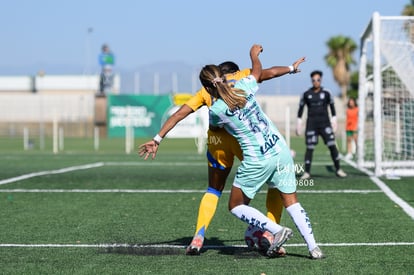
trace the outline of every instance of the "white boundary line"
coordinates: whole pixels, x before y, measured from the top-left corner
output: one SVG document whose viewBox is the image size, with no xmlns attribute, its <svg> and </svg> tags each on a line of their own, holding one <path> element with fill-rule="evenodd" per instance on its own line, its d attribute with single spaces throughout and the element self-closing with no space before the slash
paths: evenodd
<svg viewBox="0 0 414 275">
<path fill-rule="evenodd" d="M 195 190 L 179 189 L 175 190 L 155 189 L 0 189 L 0 193 L 205 193 L 205 189 L 203 190 Z M 383 191 L 379 190 L 362 190 L 346 189 L 344 190 L 297 190 L 298 193 L 324 194 L 342 194 L 347 193 L 357 194 L 380 193 Z M 230 193 L 229 189 L 222 192 L 225 193 Z M 262 191 L 259 193 L 265 193 L 268 191 Z"/>
<path fill-rule="evenodd" d="M 414 208 L 392 191 L 386 184 L 377 177 L 370 171 L 364 168 L 359 168 L 356 164 L 355 162 L 349 160 L 343 159 L 343 160 L 351 166 L 360 171 L 368 175 L 373 182 L 384 192 L 386 196 L 387 196 L 395 203 L 402 208 L 404 212 L 406 212 L 414 221 Z"/>
<path fill-rule="evenodd" d="M 22 180 L 34 177 L 45 175 L 55 174 L 59 174 L 73 171 L 87 169 L 99 167 L 103 166 L 105 164 L 103 162 L 100 162 L 96 163 L 88 164 L 77 166 L 73 166 L 60 169 L 54 170 L 43 171 L 26 174 L 20 176 L 2 180 L 0 180 L 0 185 L 1 185 Z"/>
<path fill-rule="evenodd" d="M 18 181 L 30 178 L 44 175 L 55 174 L 59 174 L 78 170 L 89 169 L 99 167 L 106 165 L 135 165 L 139 163 L 131 162 L 132 163 L 124 162 L 120 163 L 112 162 L 106 162 L 108 163 L 100 162 L 95 163 L 87 164 L 84 165 L 73 166 L 60 169 L 36 172 L 23 175 L 20 176 L 2 180 L 0 180 L 0 185 Z M 371 172 L 365 169 L 360 169 L 354 162 L 344 159 L 344 161 L 353 167 L 367 174 L 374 183 L 394 202 L 398 205 L 414 220 L 414 208 L 412 207 L 398 196 L 383 182 L 378 178 L 374 176 Z M 170 163 L 178 166 L 184 163 Z M 75 191 L 80 193 L 80 190 Z"/>
<path fill-rule="evenodd" d="M 145 245 L 119 244 L 16 244 L 10 243 L 8 244 L 0 244 L 0 247 L 11 247 L 34 248 L 98 248 L 184 248 L 187 246 L 181 245 L 152 244 Z M 383 243 L 318 243 L 318 246 L 327 247 L 343 247 L 366 246 L 375 246 L 379 247 L 384 246 L 413 246 L 414 242 L 385 242 Z M 239 247 L 243 248 L 248 246 L 245 245 L 231 245 L 227 246 L 223 245 L 205 245 L 204 248 L 230 248 Z M 284 244 L 284 246 L 289 247 L 303 247 L 307 245 L 303 243 L 298 244 Z"/>
<path fill-rule="evenodd" d="M 0 180 L 0 185 L 14 182 L 22 180 L 39 176 L 54 174 L 59 174 L 79 170 L 95 168 L 105 166 L 149 166 L 147 165 L 155 166 L 153 165 L 160 166 L 203 166 L 207 164 L 204 162 L 198 162 L 200 163 L 194 162 L 96 162 L 98 163 L 84 164 L 86 165 L 73 166 L 55 170 L 51 170 L 35 172 L 19 176 L 6 179 Z M 326 165 L 327 163 L 320 162 L 322 163 L 315 163 L 312 165 Z"/>
</svg>

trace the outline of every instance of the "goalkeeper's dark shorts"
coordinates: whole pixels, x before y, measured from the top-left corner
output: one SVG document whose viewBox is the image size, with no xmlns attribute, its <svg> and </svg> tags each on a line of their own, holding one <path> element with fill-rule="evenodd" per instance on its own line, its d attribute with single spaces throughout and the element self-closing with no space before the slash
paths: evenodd
<svg viewBox="0 0 414 275">
<path fill-rule="evenodd" d="M 308 149 L 314 149 L 315 147 L 318 143 L 318 136 L 321 136 L 325 144 L 329 147 L 329 146 L 333 146 L 336 144 L 335 141 L 335 136 L 332 128 L 330 124 L 319 124 L 321 125 L 312 124 L 308 123 L 305 133 L 305 142 Z"/>
</svg>

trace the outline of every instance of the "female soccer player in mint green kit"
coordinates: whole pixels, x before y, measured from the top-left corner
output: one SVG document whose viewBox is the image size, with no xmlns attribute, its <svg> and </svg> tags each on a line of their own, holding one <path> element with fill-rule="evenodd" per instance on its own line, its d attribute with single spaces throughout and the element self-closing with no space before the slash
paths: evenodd
<svg viewBox="0 0 414 275">
<path fill-rule="evenodd" d="M 262 67 L 259 57 L 262 47 L 258 45 L 253 45 L 250 51 L 250 56 L 252 63 L 251 75 L 238 81 L 233 89 L 227 84 L 224 75 L 216 65 L 206 65 L 200 73 L 200 80 L 203 86 L 213 98 L 218 98 L 210 108 L 210 129 L 223 127 L 238 140 L 243 152 L 243 159 L 237 171 L 231 191 L 229 202 L 229 209 L 231 213 L 246 223 L 254 225 L 262 229 L 270 231 L 275 238 L 266 254 L 270 257 L 276 256 L 279 249 L 292 235 L 292 229 L 280 226 L 258 210 L 248 205 L 250 201 L 266 182 L 271 187 L 279 189 L 285 207 L 307 244 L 311 258 L 316 259 L 324 258 L 324 255 L 316 243 L 308 216 L 297 199 L 296 192 L 296 180 L 294 172 L 294 163 L 289 149 L 283 137 L 276 127 L 261 109 L 254 96 L 258 89 L 257 81 L 262 71 Z"/>
<path fill-rule="evenodd" d="M 186 247 L 186 255 L 200 255 L 204 242 L 206 232 L 214 215 L 228 176 L 232 168 L 235 157 L 242 160 L 242 153 L 238 141 L 224 129 L 207 132 L 208 187 L 201 200 L 199 206 L 195 233 L 191 243 Z M 151 154 L 153 159 L 155 158 L 161 141 L 177 124 L 189 115 L 203 106 L 211 107 L 213 100 L 211 96 L 203 87 L 165 121 L 158 133 L 153 139 L 139 146 L 139 155 L 146 160 Z M 306 60 L 304 57 L 297 59 L 291 66 L 273 66 L 267 69 L 262 70 L 259 82 L 269 80 L 289 73 L 292 74 L 300 72 L 299 65 Z M 268 189 L 266 201 L 267 215 L 276 222 L 280 221 L 283 206 L 278 189 Z M 223 62 L 219 66 L 226 78 L 227 84 L 233 85 L 239 80 L 251 74 L 249 69 L 239 69 L 238 65 L 233 62 Z M 286 254 L 284 249 L 279 249 L 280 255 Z"/>
</svg>

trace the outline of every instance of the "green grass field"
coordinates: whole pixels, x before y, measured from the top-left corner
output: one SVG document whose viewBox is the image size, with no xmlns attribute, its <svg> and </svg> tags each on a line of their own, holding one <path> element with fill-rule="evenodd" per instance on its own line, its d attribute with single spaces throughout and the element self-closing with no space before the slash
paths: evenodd
<svg viewBox="0 0 414 275">
<path fill-rule="evenodd" d="M 214 218 L 207 232 L 205 246 L 201 256 L 185 256 L 185 249 L 194 233 L 199 202 L 207 186 L 206 156 L 197 154 L 193 139 L 166 139 L 162 144 L 156 160 L 141 160 L 136 153 L 126 155 L 123 139 L 101 139 L 100 151 L 94 152 L 92 139 L 65 139 L 65 151 L 53 155 L 50 141 L 46 142 L 46 149 L 23 151 L 22 140 L 0 138 L 0 145 L 0 274 L 251 274 L 414 274 L 414 220 L 394 202 L 365 174 L 342 162 L 343 168 L 349 175 L 346 179 L 337 179 L 332 171 L 329 153 L 321 143 L 315 151 L 312 186 L 298 186 L 298 197 L 311 219 L 315 237 L 328 258 L 316 261 L 309 259 L 305 244 L 288 215 L 284 212 L 281 223 L 294 229 L 294 237 L 285 244 L 288 254 L 285 258 L 269 259 L 246 249 L 243 238 L 247 225 L 232 216 L 227 209 L 228 193 L 235 170 L 230 177 Z M 414 182 L 412 177 L 392 181 L 379 178 L 409 205 L 414 208 Z M 291 146 L 297 151 L 296 163 L 303 163 L 303 139 L 294 139 Z M 253 206 L 265 211 L 265 192 L 260 192 L 252 202 Z M 145 141 L 136 139 L 136 145 Z"/>
</svg>

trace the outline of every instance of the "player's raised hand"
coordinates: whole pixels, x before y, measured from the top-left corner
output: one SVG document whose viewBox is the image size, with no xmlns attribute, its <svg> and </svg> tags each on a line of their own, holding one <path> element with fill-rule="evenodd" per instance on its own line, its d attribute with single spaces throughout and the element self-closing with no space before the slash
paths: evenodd
<svg viewBox="0 0 414 275">
<path fill-rule="evenodd" d="M 292 73 L 297 73 L 301 71 L 299 68 L 299 65 L 302 63 L 306 61 L 305 58 L 306 57 L 301 57 L 292 64 L 293 68 L 294 69 Z"/>
<path fill-rule="evenodd" d="M 250 54 L 252 56 L 259 56 L 259 55 L 263 50 L 263 49 L 262 45 L 256 44 L 255 44 L 251 47 Z"/>
<path fill-rule="evenodd" d="M 139 156 L 144 158 L 144 160 L 147 160 L 150 155 L 152 155 L 152 159 L 153 159 L 157 156 L 156 155 L 159 145 L 153 140 L 152 140 L 140 145 L 138 151 Z"/>
</svg>

